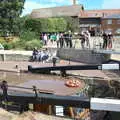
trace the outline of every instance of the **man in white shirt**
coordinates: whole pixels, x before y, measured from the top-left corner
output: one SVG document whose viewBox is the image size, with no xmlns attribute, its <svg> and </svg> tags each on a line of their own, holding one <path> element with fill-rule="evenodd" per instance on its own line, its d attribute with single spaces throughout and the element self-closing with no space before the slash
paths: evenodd
<svg viewBox="0 0 120 120">
<path fill-rule="evenodd" d="M 43 38 L 44 40 L 44 45 L 47 45 L 47 41 L 48 39 L 47 34 L 44 34 Z"/>
</svg>

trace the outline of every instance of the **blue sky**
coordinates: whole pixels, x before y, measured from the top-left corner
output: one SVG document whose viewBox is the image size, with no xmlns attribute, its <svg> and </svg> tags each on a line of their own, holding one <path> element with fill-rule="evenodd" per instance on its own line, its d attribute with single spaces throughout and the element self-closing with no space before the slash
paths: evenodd
<svg viewBox="0 0 120 120">
<path fill-rule="evenodd" d="M 30 14 L 33 9 L 43 8 L 50 7 L 60 6 L 67 5 L 72 5 L 72 0 L 26 0 L 24 7 L 23 14 L 23 15 Z M 120 8 L 120 0 L 77 0 L 79 4 L 83 4 L 84 8 L 87 9 L 115 9 Z"/>
</svg>

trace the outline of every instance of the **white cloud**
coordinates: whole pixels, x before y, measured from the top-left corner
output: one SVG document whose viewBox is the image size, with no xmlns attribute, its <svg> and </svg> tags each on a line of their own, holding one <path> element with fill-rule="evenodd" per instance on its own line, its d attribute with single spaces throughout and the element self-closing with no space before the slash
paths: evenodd
<svg viewBox="0 0 120 120">
<path fill-rule="evenodd" d="M 33 9 L 44 8 L 54 6 L 56 4 L 41 4 L 37 2 L 33 1 L 26 1 L 24 5 L 23 13 L 22 16 L 28 14 L 30 14 L 31 13 Z"/>
<path fill-rule="evenodd" d="M 120 0 L 104 0 L 102 5 L 102 9 L 113 9 L 111 8 L 115 9 L 116 7 L 116 9 L 119 8 L 120 8 Z"/>
</svg>

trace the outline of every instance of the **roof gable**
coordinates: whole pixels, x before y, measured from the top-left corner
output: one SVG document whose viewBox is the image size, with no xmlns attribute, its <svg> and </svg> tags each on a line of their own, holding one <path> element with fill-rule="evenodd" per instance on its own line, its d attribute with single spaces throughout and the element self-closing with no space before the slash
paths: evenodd
<svg viewBox="0 0 120 120">
<path fill-rule="evenodd" d="M 31 17 L 34 18 L 43 18 L 54 17 L 69 16 L 78 16 L 80 11 L 84 8 L 83 7 L 82 5 L 71 5 L 73 6 L 68 6 L 54 7 L 48 8 L 34 9 L 31 14 Z"/>
</svg>

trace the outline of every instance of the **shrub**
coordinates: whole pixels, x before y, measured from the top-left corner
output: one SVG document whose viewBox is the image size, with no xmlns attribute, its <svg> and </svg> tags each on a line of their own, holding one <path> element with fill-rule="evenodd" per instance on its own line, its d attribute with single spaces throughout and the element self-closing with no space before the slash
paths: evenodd
<svg viewBox="0 0 120 120">
<path fill-rule="evenodd" d="M 25 44 L 25 48 L 24 46 L 25 50 L 33 50 L 33 48 L 37 47 L 38 49 L 42 48 L 43 45 L 41 41 L 36 39 L 35 39 L 31 41 L 27 41 Z"/>
<path fill-rule="evenodd" d="M 1 43 L 4 47 L 5 50 L 15 49 L 20 50 L 22 49 L 23 51 L 23 49 L 28 50 L 33 50 L 34 47 L 37 47 L 38 49 L 42 48 L 43 44 L 42 45 L 42 41 L 36 39 L 29 41 L 25 41 L 24 39 L 24 41 L 17 39 L 19 40 L 14 40 L 10 42 L 2 41 Z"/>
<path fill-rule="evenodd" d="M 1 44 L 4 40 L 4 38 L 2 37 L 0 37 L 0 42 Z"/>
<path fill-rule="evenodd" d="M 22 31 L 20 34 L 20 40 L 25 41 L 30 41 L 34 39 L 39 39 L 39 38 L 36 34 L 36 33 L 28 30 L 26 31 Z"/>
<path fill-rule="evenodd" d="M 5 50 L 9 50 L 12 49 L 12 44 L 5 42 L 2 43 L 2 44 Z"/>
</svg>

